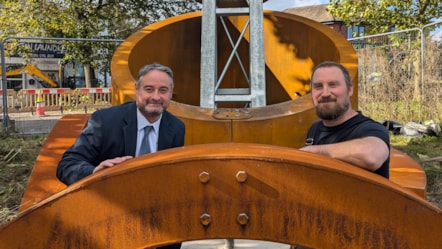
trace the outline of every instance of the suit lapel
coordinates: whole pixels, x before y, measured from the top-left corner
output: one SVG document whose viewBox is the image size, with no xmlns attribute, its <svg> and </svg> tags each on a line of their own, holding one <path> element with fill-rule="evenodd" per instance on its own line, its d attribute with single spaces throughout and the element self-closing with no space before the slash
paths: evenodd
<svg viewBox="0 0 442 249">
<path fill-rule="evenodd" d="M 164 111 L 163 114 L 160 125 L 158 141 L 158 150 L 162 150 L 170 148 L 173 135 L 171 130 L 170 127 L 170 122 L 171 122 L 170 118 L 170 114 L 166 111 Z"/>
<path fill-rule="evenodd" d="M 126 125 L 122 127 L 124 136 L 124 141 L 125 155 L 128 155 L 135 156 L 136 151 L 137 131 L 137 123 L 136 106 L 135 101 L 130 107 L 123 118 Z"/>
</svg>

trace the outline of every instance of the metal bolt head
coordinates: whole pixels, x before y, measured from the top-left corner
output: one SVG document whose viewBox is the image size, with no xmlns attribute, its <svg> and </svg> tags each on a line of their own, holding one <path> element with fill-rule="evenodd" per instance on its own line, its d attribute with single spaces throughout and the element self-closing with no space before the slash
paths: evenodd
<svg viewBox="0 0 442 249">
<path fill-rule="evenodd" d="M 237 222 L 241 225 L 243 226 L 247 224 L 249 219 L 248 215 L 245 213 L 242 213 L 238 214 L 237 218 Z"/>
<path fill-rule="evenodd" d="M 246 172 L 244 171 L 238 171 L 236 175 L 236 178 L 238 182 L 242 183 L 246 182 L 246 181 L 248 178 L 248 176 Z"/>
<path fill-rule="evenodd" d="M 200 221 L 203 226 L 208 226 L 211 222 L 211 218 L 210 214 L 205 213 L 200 216 Z"/>
<path fill-rule="evenodd" d="M 199 179 L 201 183 L 206 183 L 210 181 L 210 174 L 207 172 L 204 171 L 199 174 Z"/>
</svg>

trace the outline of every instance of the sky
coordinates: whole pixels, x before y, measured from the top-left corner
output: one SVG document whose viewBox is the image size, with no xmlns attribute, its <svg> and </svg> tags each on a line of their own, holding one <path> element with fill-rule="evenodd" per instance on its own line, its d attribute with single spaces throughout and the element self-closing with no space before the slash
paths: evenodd
<svg viewBox="0 0 442 249">
<path fill-rule="evenodd" d="M 329 3 L 329 0 L 269 0 L 263 4 L 264 9 L 280 11 L 284 10 L 288 8 L 306 6 L 325 4 Z"/>
</svg>

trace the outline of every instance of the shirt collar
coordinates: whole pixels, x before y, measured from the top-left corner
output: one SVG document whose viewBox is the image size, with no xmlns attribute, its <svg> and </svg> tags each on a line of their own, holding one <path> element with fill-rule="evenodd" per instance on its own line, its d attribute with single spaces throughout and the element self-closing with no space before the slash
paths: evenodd
<svg viewBox="0 0 442 249">
<path fill-rule="evenodd" d="M 162 114 L 159 119 L 153 123 L 150 123 L 142 114 L 137 107 L 137 127 L 138 131 L 142 130 L 145 127 L 149 125 L 153 126 L 155 132 L 158 132 L 159 130 L 160 123 L 162 116 Z"/>
</svg>

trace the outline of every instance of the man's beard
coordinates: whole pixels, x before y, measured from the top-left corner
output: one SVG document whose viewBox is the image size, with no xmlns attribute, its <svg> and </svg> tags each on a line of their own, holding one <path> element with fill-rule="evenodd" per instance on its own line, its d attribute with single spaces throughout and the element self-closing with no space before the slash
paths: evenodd
<svg viewBox="0 0 442 249">
<path fill-rule="evenodd" d="M 139 107 L 140 112 L 145 116 L 156 117 L 154 116 L 159 116 L 163 113 L 164 109 L 165 108 L 160 108 L 159 110 L 151 111 L 148 110 L 148 105 L 146 104 L 145 106 Z"/>
<path fill-rule="evenodd" d="M 329 121 L 334 120 L 341 116 L 342 115 L 348 110 L 350 106 L 350 105 L 349 101 L 341 105 L 336 102 L 327 102 L 328 105 L 319 103 L 315 108 L 315 109 L 317 116 L 323 120 L 327 120 Z M 330 104 L 334 104 L 331 107 Z"/>
</svg>

